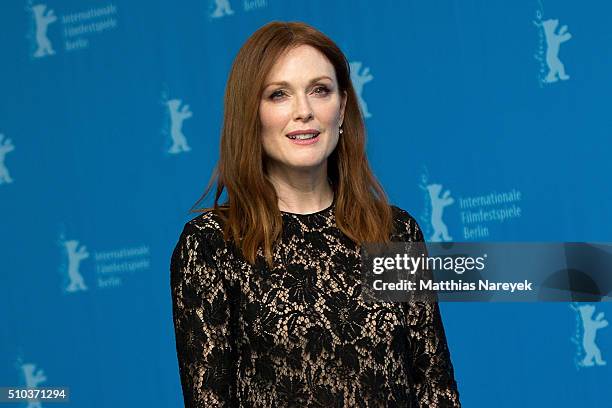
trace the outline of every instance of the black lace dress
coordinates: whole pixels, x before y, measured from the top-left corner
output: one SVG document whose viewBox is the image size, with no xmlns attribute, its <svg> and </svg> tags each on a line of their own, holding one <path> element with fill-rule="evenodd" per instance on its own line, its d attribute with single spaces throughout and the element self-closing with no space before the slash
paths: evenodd
<svg viewBox="0 0 612 408">
<path fill-rule="evenodd" d="M 186 224 L 173 253 L 171 263 L 171 285 L 176 344 L 185 407 L 460 407 L 454 372 L 437 303 L 364 303 L 360 296 L 360 249 L 336 227 L 333 202 L 330 207 L 316 213 L 304 215 L 283 212 L 282 244 L 274 249 L 274 259 L 279 266 L 273 270 L 266 267 L 260 250 L 257 265 L 249 266 L 235 246 L 223 240 L 221 219 L 212 212 L 203 213 Z M 396 228 L 392 241 L 423 241 L 423 236 L 415 220 L 404 210 L 393 207 Z"/>
</svg>

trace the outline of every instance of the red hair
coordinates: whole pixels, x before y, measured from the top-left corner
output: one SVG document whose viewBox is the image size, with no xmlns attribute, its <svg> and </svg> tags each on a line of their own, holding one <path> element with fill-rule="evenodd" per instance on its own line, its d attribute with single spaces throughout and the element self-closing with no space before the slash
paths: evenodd
<svg viewBox="0 0 612 408">
<path fill-rule="evenodd" d="M 334 66 L 340 93 L 346 92 L 347 97 L 342 134 L 335 149 L 328 159 L 328 174 L 335 196 L 335 212 L 336 224 L 343 233 L 360 246 L 365 242 L 389 242 L 392 229 L 392 211 L 384 191 L 370 169 L 365 152 L 365 128 L 357 97 L 350 79 L 350 66 L 345 56 L 336 44 L 325 35 L 311 26 L 300 22 L 275 22 L 267 24 L 259 29 L 244 43 L 234 60 L 225 90 L 223 126 L 221 132 L 220 157 L 205 191 L 192 208 L 191 212 L 203 212 L 212 210 L 224 220 L 224 238 L 233 240 L 251 264 L 255 263 L 258 249 L 261 245 L 267 264 L 273 268 L 272 249 L 282 230 L 282 218 L 275 189 L 265 173 L 259 106 L 266 78 L 275 63 L 283 53 L 299 45 L 309 45 L 323 53 Z M 212 208 L 194 209 L 208 194 L 217 178 L 214 204 Z M 218 202 L 223 190 L 227 190 L 228 199 L 221 207 Z"/>
</svg>

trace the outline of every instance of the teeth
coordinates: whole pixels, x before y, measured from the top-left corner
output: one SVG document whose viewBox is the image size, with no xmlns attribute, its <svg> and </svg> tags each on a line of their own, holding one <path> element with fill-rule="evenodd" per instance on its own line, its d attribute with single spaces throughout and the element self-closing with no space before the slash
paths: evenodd
<svg viewBox="0 0 612 408">
<path fill-rule="evenodd" d="M 314 133 L 310 134 L 300 134 L 291 136 L 287 136 L 292 139 L 296 139 L 303 140 L 313 138 L 317 136 L 319 134 L 317 133 Z"/>
</svg>

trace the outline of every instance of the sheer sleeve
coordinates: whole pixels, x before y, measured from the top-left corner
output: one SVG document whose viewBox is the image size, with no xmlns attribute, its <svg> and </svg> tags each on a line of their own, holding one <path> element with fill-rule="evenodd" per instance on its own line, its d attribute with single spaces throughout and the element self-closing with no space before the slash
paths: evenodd
<svg viewBox="0 0 612 408">
<path fill-rule="evenodd" d="M 233 406 L 234 385 L 232 369 L 235 365 L 234 352 L 230 323 L 230 302 L 228 294 L 228 285 L 218 267 L 217 250 L 220 240 L 214 241 L 213 234 L 203 232 L 191 223 L 187 223 L 172 254 L 170 269 L 173 318 L 175 330 L 177 354 L 185 407 L 218 407 Z"/>
<path fill-rule="evenodd" d="M 454 375 L 454 369 L 452 364 L 438 304 L 436 296 L 432 301 L 415 301 L 406 303 L 407 311 L 408 333 L 411 356 L 413 378 L 417 399 L 421 407 L 435 408 L 442 407 L 460 407 L 459 395 Z M 423 234 L 415 220 L 411 219 L 409 231 L 409 240 L 413 242 L 424 242 Z"/>
</svg>

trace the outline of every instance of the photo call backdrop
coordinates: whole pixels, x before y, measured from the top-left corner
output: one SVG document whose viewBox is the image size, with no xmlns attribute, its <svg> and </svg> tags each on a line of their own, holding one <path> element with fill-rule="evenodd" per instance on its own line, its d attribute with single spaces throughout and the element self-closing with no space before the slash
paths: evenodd
<svg viewBox="0 0 612 408">
<path fill-rule="evenodd" d="M 8 0 L 1 3 L 0 125 L 1 307 L 2 334 L 0 387 L 70 387 L 71 407 L 178 407 L 183 405 L 176 358 L 169 283 L 169 258 L 185 222 L 197 215 L 187 212 L 203 192 L 218 158 L 224 87 L 233 59 L 243 43 L 256 29 L 273 20 L 308 22 L 328 35 L 346 53 L 367 129 L 367 148 L 370 164 L 392 202 L 417 218 L 428 241 L 612 242 L 611 219 L 612 53 L 611 2 L 598 0 L 588 2 L 541 0 L 328 1 L 250 0 L 60 0 L 28 1 Z M 600 323 L 612 317 L 611 303 L 444 303 L 441 309 L 462 402 L 465 407 L 612 407 L 612 327 Z M 203 204 L 212 205 L 212 193 Z"/>
</svg>

